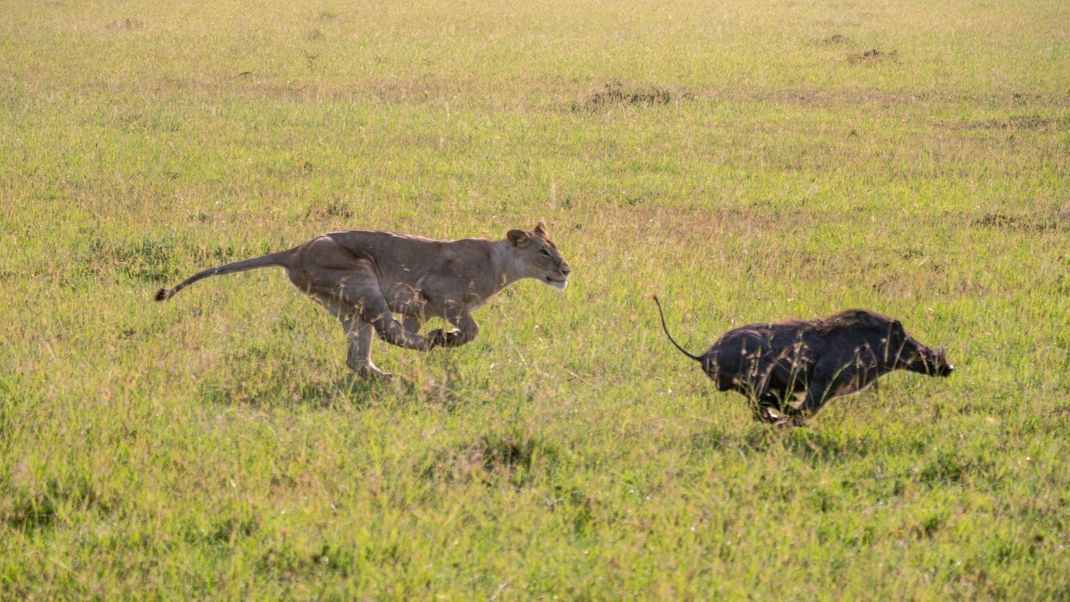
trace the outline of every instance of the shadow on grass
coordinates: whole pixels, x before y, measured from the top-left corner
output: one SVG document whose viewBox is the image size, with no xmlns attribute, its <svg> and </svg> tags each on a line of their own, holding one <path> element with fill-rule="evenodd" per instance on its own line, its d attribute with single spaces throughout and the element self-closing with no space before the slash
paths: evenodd
<svg viewBox="0 0 1070 602">
<path fill-rule="evenodd" d="M 450 482 L 472 480 L 491 486 L 501 482 L 508 482 L 517 487 L 522 487 L 533 482 L 536 475 L 564 461 L 564 454 L 556 444 L 542 436 L 519 429 L 511 429 L 504 432 L 492 431 L 481 434 L 473 440 L 457 443 L 433 453 L 421 474 L 424 479 Z"/>
<path fill-rule="evenodd" d="M 10 496 L 6 503 L 0 505 L 0 524 L 12 529 L 30 532 L 50 529 L 56 526 L 59 514 L 65 507 L 68 512 L 92 510 L 102 515 L 112 512 L 113 505 L 99 494 L 88 477 L 80 476 L 71 476 L 66 478 L 49 478 L 42 491 L 36 492 L 20 491 Z"/>
<path fill-rule="evenodd" d="M 799 428 L 786 428 L 761 425 L 752 425 L 742 433 L 732 432 L 725 429 L 714 429 L 694 434 L 690 438 L 690 451 L 694 456 L 717 452 L 737 453 L 745 457 L 775 453 L 782 450 L 806 461 L 835 462 L 852 461 L 872 455 L 878 446 L 870 437 L 851 438 L 805 427 Z"/>
<path fill-rule="evenodd" d="M 337 379 L 296 382 L 279 379 L 253 385 L 246 383 L 221 383 L 217 381 L 206 381 L 200 387 L 200 397 L 208 403 L 224 405 L 244 404 L 261 405 L 303 405 L 326 408 L 342 405 L 354 407 L 364 407 L 387 395 L 404 398 L 420 399 L 424 397 L 418 386 L 406 379 L 395 379 L 390 381 L 365 379 L 348 374 Z"/>
</svg>

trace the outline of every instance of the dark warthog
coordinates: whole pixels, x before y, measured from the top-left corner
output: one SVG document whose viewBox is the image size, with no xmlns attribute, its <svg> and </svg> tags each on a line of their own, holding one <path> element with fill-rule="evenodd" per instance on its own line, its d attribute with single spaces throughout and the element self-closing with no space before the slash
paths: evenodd
<svg viewBox="0 0 1070 602">
<path fill-rule="evenodd" d="M 669 334 L 659 300 L 655 297 L 663 328 L 670 341 L 684 354 L 701 363 L 703 369 L 721 391 L 734 390 L 746 395 L 757 418 L 761 422 L 798 425 L 814 414 L 831 398 L 860 391 L 888 372 L 903 369 L 932 376 L 949 376 L 954 368 L 947 360 L 943 348 L 931 349 L 909 335 L 898 320 L 862 309 L 852 309 L 824 318 L 747 325 L 727 332 L 701 356 L 693 355 L 682 348 Z M 790 404 L 799 392 L 806 392 L 802 404 Z"/>
</svg>

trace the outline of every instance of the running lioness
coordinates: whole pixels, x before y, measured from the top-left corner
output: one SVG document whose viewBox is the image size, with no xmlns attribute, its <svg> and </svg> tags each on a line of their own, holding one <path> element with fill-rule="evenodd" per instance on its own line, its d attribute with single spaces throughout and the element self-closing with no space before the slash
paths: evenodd
<svg viewBox="0 0 1070 602">
<path fill-rule="evenodd" d="M 406 348 L 426 351 L 436 347 L 456 347 L 474 339 L 480 329 L 470 313 L 514 281 L 533 277 L 560 289 L 565 289 L 571 269 L 548 237 L 545 225 L 541 220 L 532 231 L 509 230 L 503 240 L 469 239 L 441 241 L 421 237 L 373 231 L 330 232 L 291 249 L 200 271 L 172 288 L 159 290 L 154 297 L 158 302 L 168 299 L 185 287 L 205 277 L 271 266 L 285 267 L 292 284 L 323 305 L 340 320 L 349 342 L 346 365 L 363 377 L 390 378 L 371 361 L 372 331 L 389 343 Z M 442 317 L 456 328 L 448 331 L 437 329 L 420 336 L 419 329 L 428 317 Z"/>
</svg>

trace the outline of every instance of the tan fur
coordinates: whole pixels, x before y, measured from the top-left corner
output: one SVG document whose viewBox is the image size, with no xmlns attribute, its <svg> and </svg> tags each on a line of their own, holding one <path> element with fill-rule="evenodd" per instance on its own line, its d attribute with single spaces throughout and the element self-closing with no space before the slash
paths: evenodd
<svg viewBox="0 0 1070 602">
<path fill-rule="evenodd" d="M 323 305 L 340 320 L 349 340 L 347 365 L 363 377 L 390 377 L 374 365 L 370 355 L 373 332 L 389 343 L 411 349 L 427 351 L 435 347 L 455 347 L 473 340 L 480 329 L 470 313 L 514 281 L 534 277 L 563 290 L 571 270 L 548 237 L 542 221 L 532 231 L 510 230 L 503 240 L 469 239 L 446 241 L 375 231 L 330 232 L 292 249 L 205 270 L 170 289 L 159 289 L 155 300 L 164 301 L 186 286 L 204 277 L 270 266 L 283 266 L 294 285 Z M 418 330 L 429 317 L 442 317 L 456 328 L 448 331 L 437 329 L 421 336 Z"/>
</svg>

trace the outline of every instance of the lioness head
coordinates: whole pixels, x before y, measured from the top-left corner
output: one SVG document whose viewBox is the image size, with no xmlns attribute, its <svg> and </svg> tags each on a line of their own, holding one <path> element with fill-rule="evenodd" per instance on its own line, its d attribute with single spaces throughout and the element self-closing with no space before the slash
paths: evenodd
<svg viewBox="0 0 1070 602">
<path fill-rule="evenodd" d="M 571 269 L 559 252 L 553 242 L 549 240 L 544 222 L 540 221 L 532 231 L 510 230 L 506 235 L 515 264 L 523 273 L 524 277 L 536 278 L 561 290 L 565 289 Z"/>
</svg>

